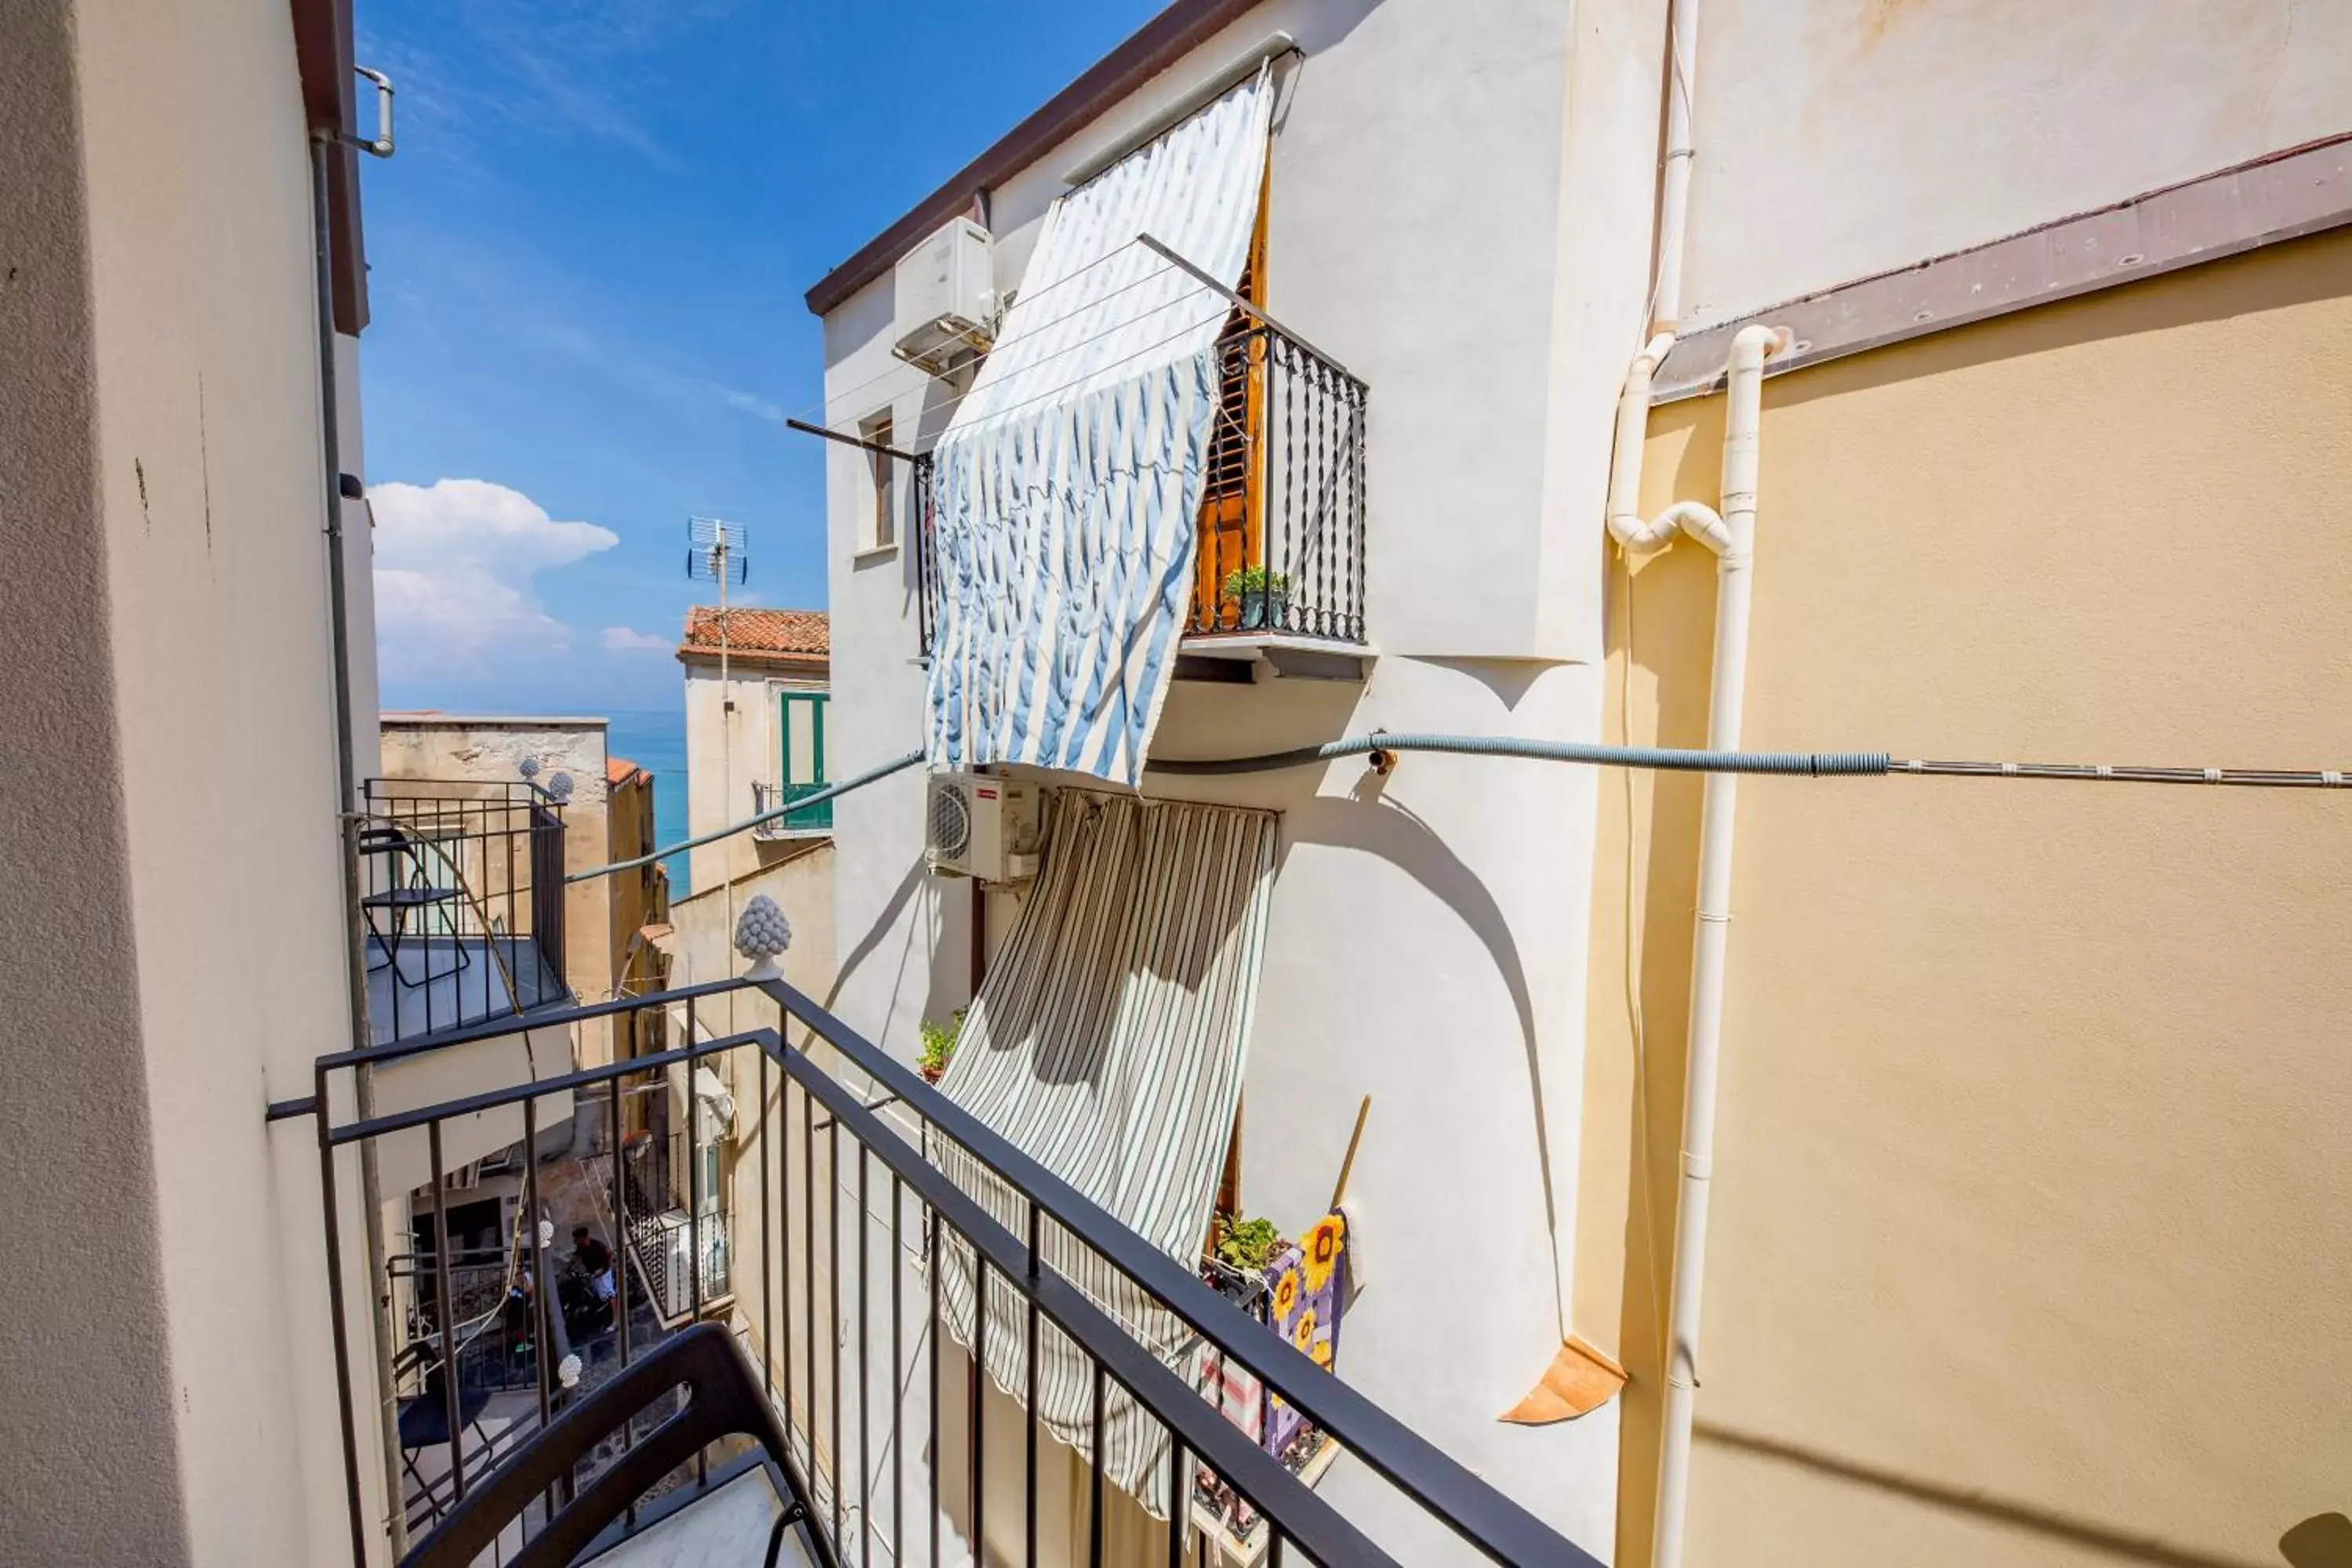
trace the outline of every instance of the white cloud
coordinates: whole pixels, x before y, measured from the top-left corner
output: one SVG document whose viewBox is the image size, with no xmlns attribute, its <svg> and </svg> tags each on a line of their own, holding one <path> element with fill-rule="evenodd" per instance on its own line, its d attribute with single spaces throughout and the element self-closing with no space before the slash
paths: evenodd
<svg viewBox="0 0 2352 1568">
<path fill-rule="evenodd" d="M 585 521 L 556 521 L 520 491 L 485 480 L 444 479 L 426 488 L 396 482 L 370 486 L 369 500 L 374 521 L 374 576 L 379 646 L 387 680 L 436 673 L 482 673 L 495 653 L 543 653 L 568 642 L 570 629 L 548 615 L 536 596 L 533 579 L 540 571 L 572 563 L 618 544 L 616 533 Z"/>
<path fill-rule="evenodd" d="M 669 639 L 621 626 L 604 627 L 599 639 L 605 649 L 619 652 L 669 652 L 675 647 Z"/>
</svg>

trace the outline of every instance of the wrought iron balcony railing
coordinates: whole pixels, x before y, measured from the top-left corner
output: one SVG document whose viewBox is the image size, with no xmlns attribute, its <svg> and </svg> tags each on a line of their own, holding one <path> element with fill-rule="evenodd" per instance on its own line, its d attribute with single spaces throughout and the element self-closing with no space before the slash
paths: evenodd
<svg viewBox="0 0 2352 1568">
<path fill-rule="evenodd" d="M 1237 323 L 1215 346 L 1220 401 L 1212 428 L 1188 631 L 1194 637 L 1283 634 L 1360 645 L 1364 640 L 1366 384 L 1307 345 L 1264 321 L 1253 322 L 1236 313 Z"/>
<path fill-rule="evenodd" d="M 1202 505 L 1197 518 L 1194 583 L 1186 615 L 1185 632 L 1192 637 L 1289 636 L 1360 646 L 1366 642 L 1367 384 L 1312 347 L 1267 321 L 1235 311 L 1233 324 L 1212 350 L 1218 393 L 1205 458 Z M 919 652 L 930 655 L 938 626 L 935 493 L 931 460 L 927 454 L 913 462 Z"/>
<path fill-rule="evenodd" d="M 669 1335 L 639 1270 L 625 1263 L 609 1308 L 541 1289 L 510 1331 L 504 1369 L 528 1366 L 534 1387 L 507 1399 L 494 1436 L 481 1436 L 482 1395 L 465 1369 L 440 1376 L 440 1301 L 462 1345 L 487 1287 L 460 1284 L 456 1247 L 423 1255 L 417 1310 L 382 1330 L 401 1342 L 371 1344 L 371 1319 L 345 1300 L 338 1195 L 357 1150 L 422 1142 L 429 1180 L 386 1197 L 432 1215 L 431 1236 L 452 1237 L 444 1125 L 515 1106 L 525 1122 L 516 1207 L 524 1229 L 499 1267 L 549 1279 L 540 1219 L 568 1200 L 621 1237 L 653 1192 L 617 1137 L 585 1162 L 563 1152 L 538 1115 L 541 1102 L 605 1106 L 602 1125 L 625 1129 L 624 1104 L 642 1088 L 673 1099 L 698 1069 L 730 1063 L 740 1112 L 715 1161 L 700 1117 L 685 1131 L 686 1209 L 703 1213 L 707 1179 L 727 1194 L 731 1296 L 714 1302 L 694 1280 L 689 1318 L 722 1321 L 743 1345 L 790 1441 L 785 1488 L 809 1506 L 808 1561 L 945 1566 L 982 1541 L 990 1562 L 1206 1561 L 1199 1500 L 1240 1499 L 1261 1521 L 1264 1562 L 1361 1565 L 1429 1560 L 1426 1523 L 1403 1542 L 1319 1493 L 1195 1385 L 1202 1363 L 1244 1370 L 1465 1550 L 1504 1564 L 1591 1564 L 1594 1560 L 1479 1479 L 809 999 L 784 984 L 730 981 L 567 1010 L 567 1025 L 656 1005 L 753 1026 L 703 1038 L 692 1016 L 679 1047 L 390 1114 L 352 1116 L 347 1077 L 487 1037 L 494 1026 L 320 1058 L 312 1100 L 273 1107 L 273 1117 L 316 1116 L 353 1562 L 362 1562 L 381 1524 L 364 1503 L 362 1426 L 379 1387 L 400 1404 L 404 1506 L 393 1511 L 423 1531 L 561 1412 Z M 672 1521 L 759 1459 L 706 1449 L 634 1500 L 602 1539 L 615 1542 L 657 1516 Z M 1190 1336 L 1182 1353 L 1166 1359 L 1057 1264 L 1076 1255 L 1119 1280 L 1118 1300 L 1156 1303 Z M 502 1542 L 519 1548 L 650 1431 L 633 1426 L 564 1471 L 555 1499 L 524 1507 Z M 1041 1352 L 1078 1373 L 1092 1420 L 1058 1442 L 1037 1423 Z M 1106 1423 L 1165 1437 L 1164 1456 L 1130 1496 L 1106 1468 Z M 948 1173 L 979 1168 L 1015 1198 L 1008 1222 Z"/>
<path fill-rule="evenodd" d="M 363 784 L 362 812 L 352 825 L 360 867 L 360 907 L 373 1034 L 379 1043 L 432 1035 L 571 1002 L 564 965 L 564 826 L 560 805 L 528 782 L 376 779 Z"/>
<path fill-rule="evenodd" d="M 833 802 L 828 799 L 800 810 L 785 810 L 782 816 L 752 828 L 753 837 L 767 841 L 820 837 L 833 830 Z M 790 806 L 793 801 L 826 789 L 826 784 L 783 784 L 752 782 L 752 815 L 759 816 Z"/>
</svg>

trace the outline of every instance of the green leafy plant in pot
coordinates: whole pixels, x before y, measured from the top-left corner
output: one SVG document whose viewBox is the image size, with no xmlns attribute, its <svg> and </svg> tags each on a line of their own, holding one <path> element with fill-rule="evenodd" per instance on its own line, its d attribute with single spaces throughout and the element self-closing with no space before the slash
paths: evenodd
<svg viewBox="0 0 2352 1568">
<path fill-rule="evenodd" d="M 1260 630 L 1286 620 L 1288 605 L 1288 582 L 1286 574 L 1257 564 L 1230 572 L 1223 583 L 1223 598 L 1238 608 L 1237 626 L 1243 630 Z"/>
<path fill-rule="evenodd" d="M 927 1083 L 937 1084 L 943 1076 L 954 1053 L 968 1009 L 959 1008 L 946 1025 L 926 1018 L 919 1025 L 920 1047 L 918 1068 Z"/>
<path fill-rule="evenodd" d="M 1223 1215 L 1214 1252 L 1219 1261 L 1237 1270 L 1253 1273 L 1265 1268 L 1272 1259 L 1282 1240 L 1274 1223 L 1262 1217 L 1241 1218 Z"/>
</svg>

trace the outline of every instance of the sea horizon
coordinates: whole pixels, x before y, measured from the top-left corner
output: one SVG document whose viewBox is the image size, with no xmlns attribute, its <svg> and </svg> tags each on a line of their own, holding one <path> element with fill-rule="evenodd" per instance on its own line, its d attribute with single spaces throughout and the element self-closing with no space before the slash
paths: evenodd
<svg viewBox="0 0 2352 1568">
<path fill-rule="evenodd" d="M 687 750 L 683 704 L 672 709 L 606 710 L 608 755 L 625 758 L 653 773 L 656 844 L 674 844 L 687 837 Z M 686 897 L 691 890 L 688 876 L 688 856 L 682 853 L 665 858 L 673 900 Z"/>
</svg>

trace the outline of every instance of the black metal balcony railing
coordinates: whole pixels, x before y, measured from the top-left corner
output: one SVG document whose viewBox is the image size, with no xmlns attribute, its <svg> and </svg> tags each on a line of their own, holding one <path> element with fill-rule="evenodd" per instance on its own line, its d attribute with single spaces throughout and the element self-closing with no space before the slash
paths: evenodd
<svg viewBox="0 0 2352 1568">
<path fill-rule="evenodd" d="M 919 658 L 928 660 L 935 649 L 939 617 L 938 592 L 940 587 L 936 532 L 937 519 L 935 462 L 927 451 L 911 462 L 914 518 L 914 544 Z"/>
<path fill-rule="evenodd" d="M 629 1252 L 628 1261 L 657 1319 L 674 1328 L 698 1315 L 704 1306 L 730 1297 L 730 1211 L 723 1179 L 714 1179 L 714 1167 L 722 1167 L 719 1143 L 697 1140 L 691 1133 L 671 1133 L 665 1137 L 640 1136 L 626 1142 L 619 1167 L 626 1201 L 614 1208 L 628 1218 L 619 1226 Z M 688 1161 L 701 1162 L 700 1173 L 688 1171 Z M 698 1279 L 688 1279 L 698 1259 Z"/>
<path fill-rule="evenodd" d="M 769 841 L 828 834 L 833 830 L 833 802 L 828 799 L 801 810 L 787 810 L 782 816 L 753 828 L 753 837 Z M 773 784 L 755 780 L 751 785 L 753 816 L 758 816 L 790 805 L 793 801 L 826 789 L 827 784 Z"/>
<path fill-rule="evenodd" d="M 373 1035 L 380 1042 L 433 1035 L 571 1001 L 564 971 L 564 827 L 560 806 L 530 783 L 377 778 L 363 784 L 362 812 L 354 822 Z"/>
<path fill-rule="evenodd" d="M 1273 323 L 1238 313 L 1213 351 L 1218 396 L 1204 461 L 1203 495 L 1197 522 L 1194 583 L 1185 629 L 1193 637 L 1285 634 L 1360 645 L 1365 642 L 1367 384 Z M 919 653 L 932 653 L 938 627 L 937 510 L 932 461 L 927 453 L 912 462 Z"/>
<path fill-rule="evenodd" d="M 1220 398 L 1212 430 L 1198 533 L 1198 554 L 1189 629 L 1192 636 L 1286 634 L 1360 644 L 1364 638 L 1366 384 L 1275 326 L 1237 317 L 1244 324 L 1226 333 L 1214 349 Z"/>
<path fill-rule="evenodd" d="M 813 1563 L 943 1565 L 977 1540 L 990 1560 L 1039 1562 L 1040 1424 L 982 1420 L 984 1406 L 1003 1401 L 942 1310 L 942 1278 L 960 1282 L 971 1340 L 1025 1345 L 1026 1407 L 1034 1410 L 1041 1336 L 1049 1334 L 1091 1370 L 1094 1436 L 1083 1479 L 1085 1561 L 1104 1562 L 1108 1521 L 1151 1531 L 1152 1545 L 1119 1547 L 1118 1561 L 1206 1561 L 1192 1499 L 1236 1497 L 1266 1522 L 1269 1563 L 1374 1564 L 1428 1560 L 1425 1530 L 1386 1544 L 1307 1484 L 1054 1265 L 1074 1245 L 1099 1259 L 1184 1324 L 1197 1351 L 1243 1368 L 1475 1554 L 1500 1563 L 1591 1564 L 1596 1561 L 1481 1481 L 811 1001 L 783 984 L 730 981 L 568 1010 L 573 1023 L 652 1005 L 705 1007 L 730 992 L 734 1008 L 774 1006 L 774 1023 L 688 1046 L 368 1120 L 318 1116 L 333 1342 L 343 1383 L 345 1468 L 354 1562 L 368 1550 L 353 1364 L 368 1335 L 366 1315 L 346 1316 L 337 1194 L 348 1152 L 383 1139 L 427 1139 L 434 1181 L 409 1196 L 448 1235 L 441 1140 L 444 1121 L 519 1104 L 528 1148 L 537 1147 L 539 1102 L 550 1094 L 607 1102 L 606 1125 L 618 1127 L 625 1093 L 709 1058 L 736 1054 L 736 1081 L 767 1114 L 736 1134 L 733 1300 L 721 1310 L 695 1296 L 743 1340 L 791 1442 L 782 1485 L 810 1507 L 803 1549 Z M 533 1357 L 537 1399 L 491 1441 L 468 1435 L 462 1377 L 419 1382 L 445 1405 L 436 1428 L 460 1434 L 431 1484 L 430 1521 L 572 1399 L 549 1353 Z M 1166 1521 L 1143 1519 L 1105 1477 L 1103 1423 L 1114 1393 L 1166 1434 Z M 677 1511 L 758 1461 L 707 1449 L 633 1502 L 608 1541 Z M 403 1042 L 320 1058 L 313 1100 L 272 1108 L 285 1117 L 346 1102 L 335 1090 L 345 1073 L 488 1037 L 492 1025 L 439 1040 Z M 1017 1198 L 1017 1227 L 1003 1224 L 940 1168 L 948 1152 L 988 1171 Z M 601 1375 L 630 1363 L 656 1338 L 625 1290 Z M 626 1233 L 635 1202 L 656 1195 L 629 1175 L 619 1140 L 606 1155 L 614 1227 Z M 629 1434 L 572 1468 L 558 1490 L 572 1497 L 630 1450 Z M 536 1160 L 522 1163 L 521 1213 L 540 1214 L 547 1179 Z M 431 1298 L 463 1308 L 450 1258 L 440 1258 Z M 534 1342 L 561 1349 L 560 1323 L 541 1292 Z M 688 1132 L 688 1210 L 703 1206 L 696 1131 Z M 547 1525 L 544 1502 L 515 1520 L 516 1544 Z M 419 1363 L 412 1346 L 383 1346 L 384 1359 Z M 539 1273 L 537 1226 L 523 1247 Z"/>
</svg>

